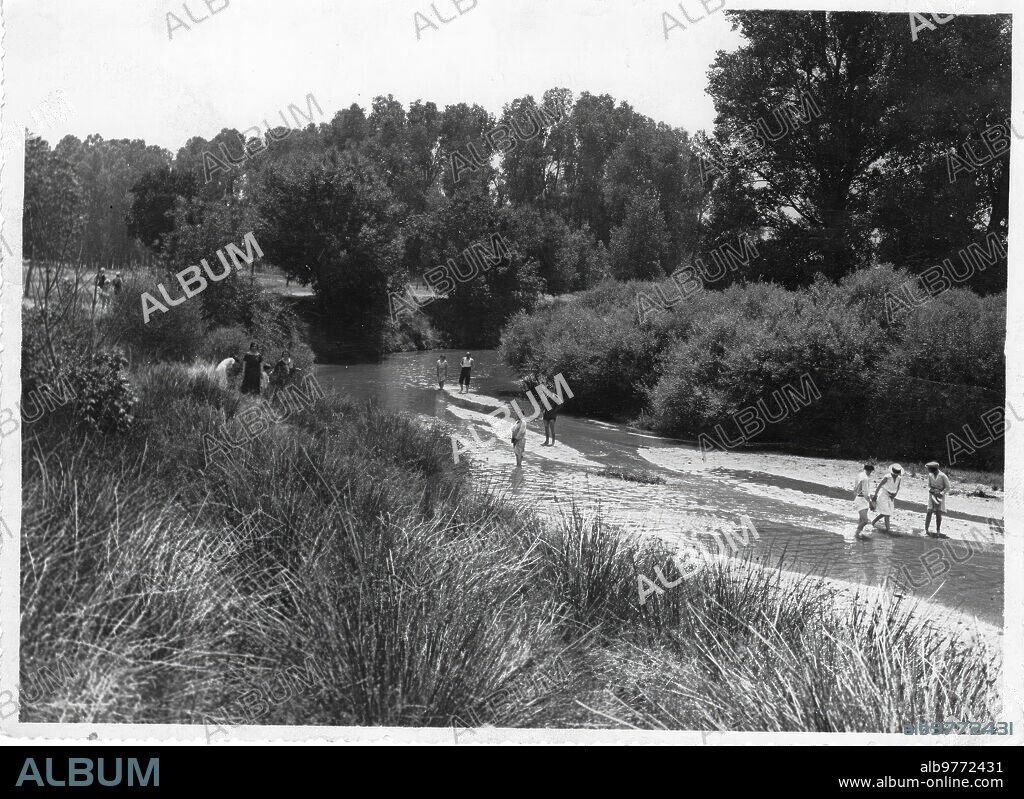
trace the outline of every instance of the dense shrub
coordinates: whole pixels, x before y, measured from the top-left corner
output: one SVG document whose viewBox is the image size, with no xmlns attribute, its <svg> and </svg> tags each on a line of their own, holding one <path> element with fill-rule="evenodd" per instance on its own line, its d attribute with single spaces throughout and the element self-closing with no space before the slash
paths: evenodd
<svg viewBox="0 0 1024 799">
<path fill-rule="evenodd" d="M 672 283 L 661 283 L 662 295 L 679 301 L 641 324 L 637 304 L 638 291 L 656 298 L 655 283 L 605 283 L 562 304 L 514 317 L 502 333 L 502 357 L 523 375 L 563 373 L 576 395 L 577 409 L 613 417 L 628 413 L 668 435 L 695 439 L 721 425 L 733 441 L 743 436 L 734 415 L 746 408 L 758 407 L 761 416 L 780 417 L 779 399 L 786 386 L 804 393 L 809 379 L 822 398 L 803 407 L 756 433 L 751 440 L 787 442 L 813 448 L 866 455 L 930 458 L 946 454 L 946 437 L 1002 403 L 1004 388 L 1005 294 L 980 297 L 956 288 L 902 312 L 887 311 L 886 296 L 911 278 L 906 271 L 880 266 L 852 273 L 837 285 L 821 278 L 800 291 L 762 283 L 701 291 L 682 300 Z M 996 467 L 1002 463 L 1002 446 L 981 449 L 972 456 L 974 465 Z"/>
<path fill-rule="evenodd" d="M 560 373 L 565 376 L 574 394 L 573 406 L 578 412 L 614 414 L 633 412 L 642 400 L 645 388 L 653 379 L 656 355 L 655 340 L 650 331 L 638 328 L 630 318 L 630 310 L 621 307 L 602 315 L 574 303 L 557 309 L 548 309 L 535 316 L 521 314 L 515 317 L 506 329 L 502 345 L 503 357 L 525 376 L 535 379 L 549 378 Z"/>
<path fill-rule="evenodd" d="M 245 278 L 236 278 L 251 301 L 237 314 L 219 316 L 236 319 L 234 324 L 217 326 L 210 330 L 213 320 L 204 315 L 204 304 L 199 301 L 210 289 L 164 312 L 152 312 L 147 323 L 143 315 L 142 294 L 148 292 L 160 301 L 158 283 L 163 281 L 172 295 L 176 290 L 166 278 L 149 273 L 139 273 L 129 278 L 123 291 L 113 297 L 103 325 L 107 338 L 128 350 L 134 361 L 149 363 L 164 361 L 189 361 L 198 358 L 216 362 L 230 356 L 240 357 L 248 348 L 250 341 L 257 340 L 266 360 L 277 360 L 284 350 L 289 350 L 300 368 L 308 368 L 313 362 L 312 350 L 300 336 L 295 315 L 276 298 Z"/>
<path fill-rule="evenodd" d="M 120 353 L 100 352 L 84 362 L 75 365 L 71 371 L 71 383 L 76 394 L 75 415 L 96 431 L 108 433 L 127 429 L 134 421 L 134 408 L 137 398 L 126 370 L 128 365 L 127 360 Z"/>
<path fill-rule="evenodd" d="M 108 335 L 125 346 L 135 361 L 152 362 L 160 360 L 190 360 L 196 355 L 206 326 L 203 316 L 201 303 L 195 297 L 165 311 L 153 311 L 146 322 L 143 310 L 143 293 L 148 293 L 162 303 L 162 299 L 158 286 L 162 281 L 173 298 L 180 290 L 176 282 L 172 283 L 168 277 L 148 272 L 139 272 L 127 277 L 123 290 L 111 298 L 109 310 L 103 324 Z"/>
</svg>

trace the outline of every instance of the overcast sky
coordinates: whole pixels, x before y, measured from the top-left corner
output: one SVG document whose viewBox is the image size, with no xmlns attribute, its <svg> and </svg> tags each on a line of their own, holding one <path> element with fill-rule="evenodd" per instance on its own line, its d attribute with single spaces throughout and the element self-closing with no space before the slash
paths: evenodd
<svg viewBox="0 0 1024 799">
<path fill-rule="evenodd" d="M 433 8 L 449 22 L 440 23 L 429 0 L 229 0 L 221 12 L 212 15 L 203 0 L 6 0 L 4 129 L 17 130 L 22 121 L 52 143 L 68 132 L 81 137 L 96 132 L 107 138 L 141 138 L 176 151 L 193 134 L 210 138 L 224 127 L 246 128 L 274 118 L 291 103 L 306 109 L 305 97 L 313 92 L 328 121 L 336 111 L 356 101 L 366 109 L 375 95 L 392 93 L 404 106 L 415 99 L 432 100 L 441 106 L 457 102 L 479 103 L 495 113 L 512 98 L 558 86 L 609 94 L 654 118 L 691 131 L 712 126 L 714 109 L 705 91 L 707 70 L 718 49 L 734 50 L 740 40 L 721 12 L 707 14 L 699 0 L 683 0 L 682 6 L 696 22 L 686 22 L 676 3 L 653 0 L 476 0 L 459 0 L 465 13 L 459 17 L 453 0 L 435 0 Z M 63 122 L 51 111 L 51 124 L 32 122 L 32 112 L 48 101 L 54 109 L 60 91 L 73 109 Z M 686 29 L 675 28 L 665 37 L 662 14 L 672 10 Z M 169 31 L 167 13 L 175 13 L 187 29 L 172 19 Z M 216 9 L 226 0 L 209 0 Z"/>
</svg>

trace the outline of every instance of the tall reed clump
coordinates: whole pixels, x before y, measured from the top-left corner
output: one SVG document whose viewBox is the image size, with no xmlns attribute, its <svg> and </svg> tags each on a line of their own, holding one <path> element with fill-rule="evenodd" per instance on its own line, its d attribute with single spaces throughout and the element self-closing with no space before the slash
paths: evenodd
<svg viewBox="0 0 1024 799">
<path fill-rule="evenodd" d="M 650 598 L 642 623 L 610 640 L 591 662 L 597 687 L 584 701 L 599 725 L 666 729 L 902 732 L 904 725 L 920 721 L 999 717 L 1000 657 L 985 642 L 935 627 L 919 609 L 904 606 L 887 594 L 842 596 L 823 579 L 789 574 L 767 561 L 727 559 L 707 563 L 694 575 L 663 595 Z"/>
<path fill-rule="evenodd" d="M 461 714 L 490 721 L 495 708 L 485 700 L 527 673 L 557 645 L 549 604 L 525 599 L 538 570 L 537 522 L 474 492 L 450 463 L 450 444 L 442 435 L 374 407 L 329 398 L 247 440 L 238 411 L 252 401 L 215 386 L 201 369 L 169 364 L 150 367 L 137 375 L 139 422 L 130 432 L 112 437 L 43 421 L 26 429 L 22 653 L 27 720 L 245 721 L 249 723 L 449 724 Z M 207 435 L 243 443 L 210 449 Z M 44 679 L 47 671 L 76 676 L 74 681 Z M 251 696 L 259 685 L 273 686 L 273 696 Z"/>
</svg>

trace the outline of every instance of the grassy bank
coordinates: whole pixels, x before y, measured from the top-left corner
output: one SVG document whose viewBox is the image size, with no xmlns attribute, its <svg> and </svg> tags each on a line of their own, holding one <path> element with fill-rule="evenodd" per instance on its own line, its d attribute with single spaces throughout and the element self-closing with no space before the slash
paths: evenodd
<svg viewBox="0 0 1024 799">
<path fill-rule="evenodd" d="M 910 720 L 998 719 L 999 654 L 935 629 L 900 606 L 837 602 L 811 578 L 784 581 L 774 564 L 716 563 L 640 606 L 637 576 L 675 573 L 661 544 L 637 540 L 572 511 L 551 528 L 503 498 L 481 489 L 452 463 L 449 439 L 402 416 L 333 396 L 314 399 L 284 421 L 255 424 L 249 408 L 273 409 L 273 401 L 247 399 L 214 383 L 205 367 L 158 362 L 126 374 L 137 396 L 132 425 L 105 434 L 80 423 L 73 402 L 26 426 L 23 441 L 21 681 L 24 721 L 407 725 L 463 724 L 654 727 L 711 729 L 897 731 Z M 237 447 L 214 445 L 213 439 L 240 442 Z"/>
<path fill-rule="evenodd" d="M 884 266 L 857 271 L 836 284 L 821 280 L 806 289 L 786 290 L 771 284 L 734 285 L 722 291 L 702 290 L 683 299 L 672 281 L 608 283 L 551 307 L 515 317 L 503 332 L 502 355 L 522 375 L 564 375 L 574 392 L 573 409 L 592 415 L 632 422 L 667 435 L 692 440 L 708 434 L 718 441 L 785 442 L 797 451 L 888 461 L 950 461 L 950 433 L 962 437 L 955 451 L 957 466 L 998 471 L 1004 462 L 1001 436 L 987 446 L 966 445 L 965 424 L 981 442 L 990 438 L 983 416 L 998 430 L 992 411 L 1004 407 L 1006 294 L 982 297 L 963 289 L 952 289 L 915 308 L 893 305 L 892 295 L 904 297 L 910 274 Z M 667 308 L 640 315 L 662 297 L 670 301 Z M 811 399 L 794 408 L 789 390 Z"/>
</svg>

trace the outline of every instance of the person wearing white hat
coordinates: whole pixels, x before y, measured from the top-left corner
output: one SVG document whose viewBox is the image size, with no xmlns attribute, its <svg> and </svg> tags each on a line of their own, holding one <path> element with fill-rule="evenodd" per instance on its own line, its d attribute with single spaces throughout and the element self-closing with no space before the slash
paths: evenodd
<svg viewBox="0 0 1024 799">
<path fill-rule="evenodd" d="M 878 514 L 872 522 L 874 526 L 879 520 L 884 518 L 886 533 L 891 533 L 890 519 L 894 511 L 894 501 L 899 491 L 901 485 L 902 467 L 898 464 L 892 464 L 888 473 L 878 485 L 875 490 L 873 498 Z"/>
<path fill-rule="evenodd" d="M 945 511 L 945 501 L 946 493 L 952 488 L 948 477 L 940 470 L 938 462 L 932 461 L 925 465 L 929 472 L 928 483 L 928 504 L 926 512 L 925 529 L 926 536 L 941 537 L 941 526 L 942 516 Z M 933 511 L 936 518 L 936 532 L 933 536 L 929 529 Z"/>
</svg>

